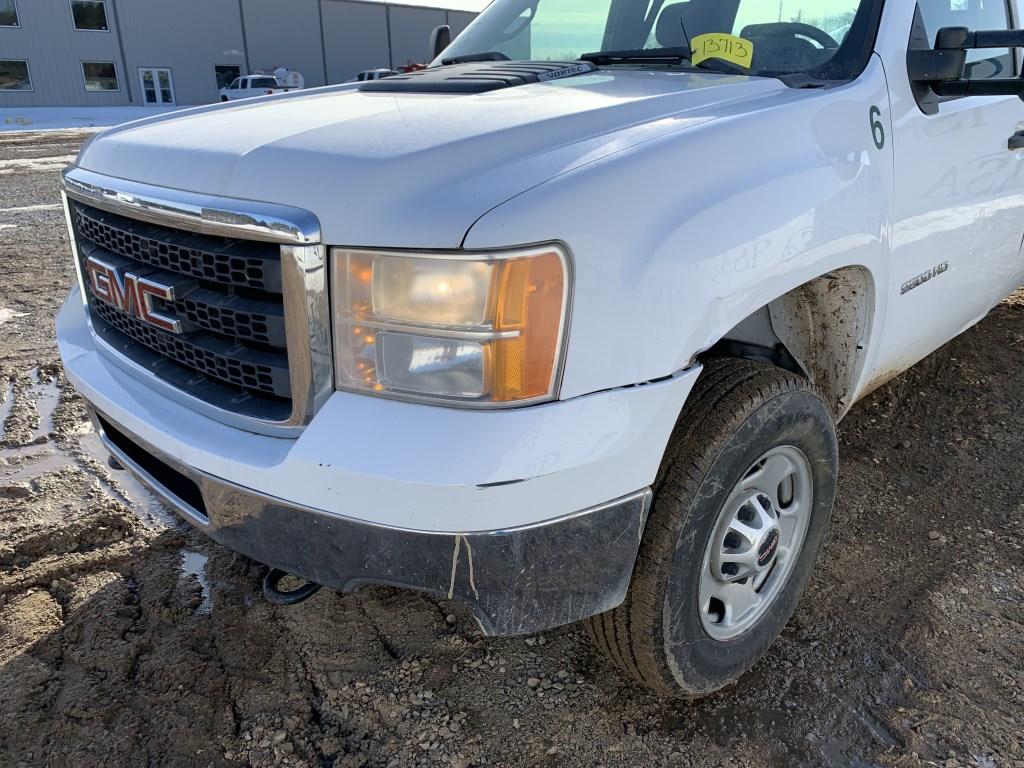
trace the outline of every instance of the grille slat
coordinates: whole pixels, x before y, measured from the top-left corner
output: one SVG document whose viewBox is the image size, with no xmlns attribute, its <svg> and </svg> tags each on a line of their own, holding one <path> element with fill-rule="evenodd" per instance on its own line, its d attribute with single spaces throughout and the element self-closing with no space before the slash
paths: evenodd
<svg viewBox="0 0 1024 768">
<path fill-rule="evenodd" d="M 156 376 L 189 393 L 202 392 L 205 400 L 250 416 L 263 401 L 267 415 L 280 414 L 292 398 L 281 284 L 280 248 L 273 244 L 209 236 L 141 222 L 75 202 L 72 218 L 84 267 L 90 256 L 117 270 L 118 279 L 127 284 L 127 274 L 175 288 L 172 301 L 150 296 L 153 311 L 179 320 L 181 333 L 173 333 L 146 322 L 137 306 L 106 296 L 94 296 L 90 278 L 85 281 L 93 327 L 102 338 Z"/>
<path fill-rule="evenodd" d="M 173 307 L 176 314 L 209 331 L 242 340 L 246 340 L 274 346 L 285 347 L 286 341 L 282 307 L 271 302 L 245 299 L 235 296 L 226 297 L 218 292 L 199 289 L 174 302 Z"/>
<path fill-rule="evenodd" d="M 78 204 L 75 209 L 77 231 L 80 237 L 110 252 L 156 268 L 216 283 L 281 293 L 280 253 L 278 248 L 270 244 L 211 237 L 151 225 L 83 206 Z"/>
<path fill-rule="evenodd" d="M 290 385 L 286 358 L 245 348 L 225 342 L 213 336 L 190 334 L 188 341 L 156 329 L 94 298 L 91 304 L 93 314 L 123 334 L 167 358 L 201 373 L 248 390 L 283 398 L 290 397 Z"/>
</svg>

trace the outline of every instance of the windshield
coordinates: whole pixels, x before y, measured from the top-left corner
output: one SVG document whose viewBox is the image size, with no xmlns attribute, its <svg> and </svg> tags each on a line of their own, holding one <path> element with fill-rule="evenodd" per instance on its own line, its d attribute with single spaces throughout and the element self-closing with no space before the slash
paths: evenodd
<svg viewBox="0 0 1024 768">
<path fill-rule="evenodd" d="M 677 61 L 675 66 L 690 66 L 709 59 L 723 61 L 744 74 L 774 76 L 804 72 L 825 79 L 853 79 L 864 67 L 871 49 L 881 0 L 640 0 L 495 0 L 442 54 L 441 60 L 488 54 L 513 60 L 571 61 L 597 52 L 616 52 L 625 54 L 614 60 L 603 58 L 598 64 L 651 67 L 672 65 L 666 61 L 644 60 L 642 53 L 669 50 L 687 55 L 688 61 Z"/>
</svg>

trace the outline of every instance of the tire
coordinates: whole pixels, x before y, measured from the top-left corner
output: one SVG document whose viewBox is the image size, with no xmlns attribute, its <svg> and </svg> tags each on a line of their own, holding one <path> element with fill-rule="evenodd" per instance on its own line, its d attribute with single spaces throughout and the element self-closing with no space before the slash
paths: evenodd
<svg viewBox="0 0 1024 768">
<path fill-rule="evenodd" d="M 220 98 L 221 103 L 224 103 L 229 101 L 228 97 L 224 96 L 221 96 L 221 100 Z"/>
<path fill-rule="evenodd" d="M 693 698 L 713 693 L 735 681 L 761 658 L 787 623 L 810 576 L 828 526 L 835 493 L 838 458 L 834 421 L 828 408 L 806 379 L 771 365 L 732 358 L 709 359 L 680 416 L 654 486 L 654 498 L 629 592 L 622 606 L 585 622 L 595 644 L 622 670 L 663 695 Z M 745 550 L 743 570 L 765 568 L 733 583 L 733 546 Z M 738 528 L 749 532 L 758 520 L 766 521 L 759 538 L 735 537 Z M 775 481 L 786 466 L 794 468 L 780 483 Z M 775 526 L 786 546 L 770 534 Z M 774 487 L 775 493 L 757 491 L 758 486 Z M 728 595 L 728 610 L 718 594 Z M 754 607 L 743 607 L 748 597 Z"/>
</svg>

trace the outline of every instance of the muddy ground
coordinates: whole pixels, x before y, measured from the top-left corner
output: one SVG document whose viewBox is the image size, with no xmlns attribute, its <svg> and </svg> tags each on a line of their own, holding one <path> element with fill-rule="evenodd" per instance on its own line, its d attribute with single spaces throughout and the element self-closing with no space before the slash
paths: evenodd
<svg viewBox="0 0 1024 768">
<path fill-rule="evenodd" d="M 62 378 L 51 323 L 73 277 L 57 190 L 57 170 L 73 156 L 84 134 L 0 134 L 0 734 L 0 767 L 19 766 L 510 766 L 1024 766 L 1024 407 L 1024 294 L 1005 302 L 983 323 L 856 407 L 841 428 L 841 489 L 826 553 L 794 619 L 766 659 L 736 687 L 697 704 L 660 700 L 619 675 L 575 626 L 512 640 L 483 640 L 464 610 L 431 598 L 383 589 L 345 596 L 324 591 L 296 609 L 273 608 L 259 597 L 260 566 L 212 544 L 174 521 L 147 493 L 108 471 L 77 397 Z"/>
</svg>

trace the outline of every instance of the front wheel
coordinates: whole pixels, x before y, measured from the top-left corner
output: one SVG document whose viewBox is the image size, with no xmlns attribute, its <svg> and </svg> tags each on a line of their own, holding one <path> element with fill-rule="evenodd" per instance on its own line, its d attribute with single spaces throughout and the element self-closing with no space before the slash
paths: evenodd
<svg viewBox="0 0 1024 768">
<path fill-rule="evenodd" d="M 655 496 L 628 597 L 619 608 L 588 620 L 588 630 L 598 647 L 625 671 L 664 695 L 703 696 L 734 682 L 764 654 L 789 619 L 808 580 L 827 529 L 835 492 L 838 455 L 834 423 L 827 407 L 806 379 L 769 365 L 734 359 L 709 360 L 678 421 L 655 485 Z"/>
</svg>

